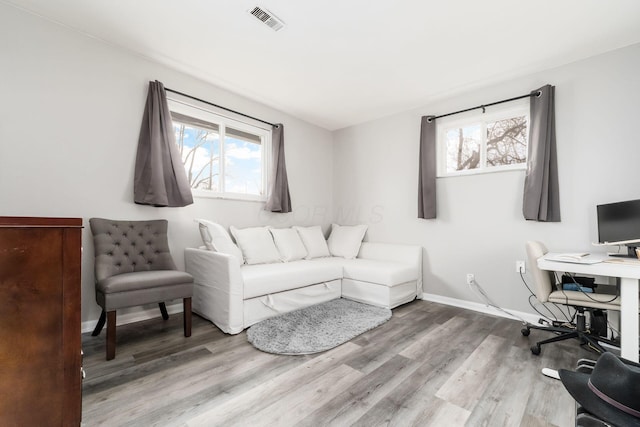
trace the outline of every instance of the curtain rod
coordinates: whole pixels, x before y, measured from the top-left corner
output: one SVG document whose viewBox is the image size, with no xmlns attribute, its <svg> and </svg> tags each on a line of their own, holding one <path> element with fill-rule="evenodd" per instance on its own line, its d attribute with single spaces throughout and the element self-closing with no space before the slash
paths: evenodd
<svg viewBox="0 0 640 427">
<path fill-rule="evenodd" d="M 534 93 L 532 93 L 515 97 L 494 102 L 487 104 L 485 104 L 478 106 L 457 111 L 428 118 L 427 121 L 430 122 L 436 119 L 445 117 L 470 111 L 477 109 L 482 109 L 484 114 L 486 107 L 492 106 L 500 104 L 534 96 L 539 97 L 543 93 L 539 90 Z"/>
<path fill-rule="evenodd" d="M 202 99 L 193 96 L 165 87 L 165 91 L 171 92 L 203 103 L 212 106 L 222 109 L 226 111 L 234 113 L 244 117 L 252 119 L 260 122 L 266 124 L 270 125 L 277 128 L 278 125 L 269 122 L 237 111 L 224 107 Z"/>
</svg>

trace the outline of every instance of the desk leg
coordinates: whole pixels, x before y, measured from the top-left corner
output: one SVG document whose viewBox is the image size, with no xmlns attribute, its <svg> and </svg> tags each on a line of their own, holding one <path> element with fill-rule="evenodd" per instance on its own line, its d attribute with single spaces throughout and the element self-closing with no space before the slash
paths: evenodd
<svg viewBox="0 0 640 427">
<path fill-rule="evenodd" d="M 636 362 L 639 362 L 639 322 L 639 279 L 621 278 L 621 334 L 622 341 L 621 356 L 626 359 Z"/>
</svg>

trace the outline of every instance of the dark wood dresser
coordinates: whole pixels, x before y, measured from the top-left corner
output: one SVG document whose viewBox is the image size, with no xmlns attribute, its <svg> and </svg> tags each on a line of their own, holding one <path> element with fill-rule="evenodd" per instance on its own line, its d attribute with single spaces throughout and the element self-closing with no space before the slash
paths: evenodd
<svg viewBox="0 0 640 427">
<path fill-rule="evenodd" d="M 81 420 L 82 359 L 81 354 L 81 248 L 82 218 L 69 218 L 0 217 L 0 426 L 78 426 Z"/>
</svg>

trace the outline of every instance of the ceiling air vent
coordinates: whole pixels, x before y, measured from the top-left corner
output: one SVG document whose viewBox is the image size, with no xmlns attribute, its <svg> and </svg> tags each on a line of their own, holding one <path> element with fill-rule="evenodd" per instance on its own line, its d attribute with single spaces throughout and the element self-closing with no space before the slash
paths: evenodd
<svg viewBox="0 0 640 427">
<path fill-rule="evenodd" d="M 257 6 L 252 9 L 248 12 L 266 25 L 275 31 L 279 31 L 280 29 L 284 28 L 284 22 L 270 12 Z"/>
</svg>

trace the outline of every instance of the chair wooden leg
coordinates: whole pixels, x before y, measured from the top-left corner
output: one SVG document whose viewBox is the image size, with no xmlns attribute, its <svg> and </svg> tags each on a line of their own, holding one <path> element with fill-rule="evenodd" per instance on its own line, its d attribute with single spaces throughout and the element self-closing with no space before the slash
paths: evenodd
<svg viewBox="0 0 640 427">
<path fill-rule="evenodd" d="M 105 310 L 102 310 L 100 317 L 97 324 L 94 329 L 91 335 L 94 336 L 98 336 L 103 328 L 105 324 L 106 318 L 106 314 Z"/>
<path fill-rule="evenodd" d="M 106 360 L 111 360 L 115 358 L 116 338 L 116 311 L 115 310 L 107 312 L 107 326 L 106 349 Z"/>
<path fill-rule="evenodd" d="M 184 337 L 191 337 L 192 321 L 192 301 L 191 297 L 183 299 L 183 311 L 184 333 Z"/>
<path fill-rule="evenodd" d="M 162 315 L 162 317 L 164 320 L 168 320 L 169 318 L 169 316 L 167 311 L 166 306 L 164 302 L 160 302 L 159 305 L 160 310 Z"/>
</svg>

